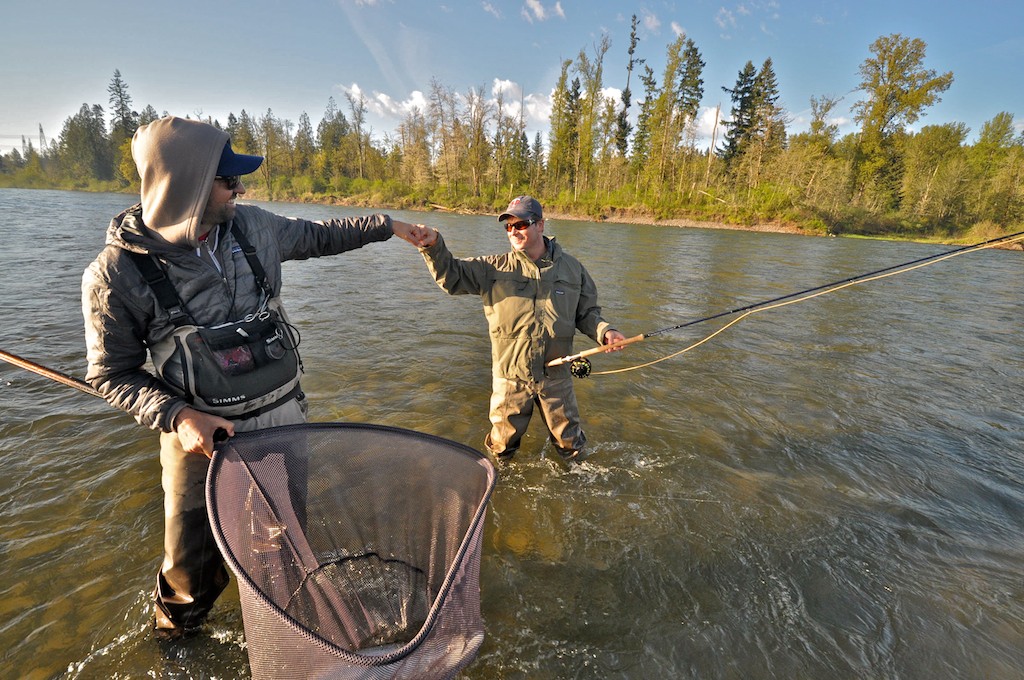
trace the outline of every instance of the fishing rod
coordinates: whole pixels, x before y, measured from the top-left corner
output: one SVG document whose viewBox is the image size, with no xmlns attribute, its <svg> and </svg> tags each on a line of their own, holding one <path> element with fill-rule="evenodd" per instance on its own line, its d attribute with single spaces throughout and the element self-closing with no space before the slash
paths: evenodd
<svg viewBox="0 0 1024 680">
<path fill-rule="evenodd" d="M 0 359 L 19 367 L 96 397 L 104 398 L 102 394 L 84 381 L 62 372 L 44 366 L 0 349 Z M 214 442 L 222 442 L 228 439 L 227 431 L 218 427 L 214 434 Z"/>
<path fill-rule="evenodd" d="M 576 354 L 560 357 L 550 361 L 546 365 L 551 367 L 569 363 L 571 374 L 578 378 L 584 378 L 591 374 L 591 366 L 588 357 L 595 354 L 621 349 L 631 344 L 653 337 L 702 323 L 741 313 L 745 316 L 764 309 L 800 301 L 859 283 L 900 273 L 971 251 L 989 248 L 1000 243 L 1010 243 L 1024 239 L 1024 230 L 1012 234 L 996 237 L 988 240 L 879 269 L 774 298 L 754 303 L 687 322 L 641 334 L 613 343 L 589 349 Z M 742 318 L 740 317 L 710 336 L 682 351 L 687 351 L 704 342 Z M 657 361 L 682 353 L 678 352 Z"/>
<path fill-rule="evenodd" d="M 69 375 L 41 365 L 0 349 L 0 358 L 9 363 L 60 383 L 74 388 L 91 395 L 102 398 L 101 394 L 86 382 Z"/>
</svg>

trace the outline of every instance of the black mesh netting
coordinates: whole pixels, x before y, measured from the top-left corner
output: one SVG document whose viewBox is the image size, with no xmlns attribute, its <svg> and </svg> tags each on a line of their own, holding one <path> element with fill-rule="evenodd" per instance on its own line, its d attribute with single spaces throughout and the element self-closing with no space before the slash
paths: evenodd
<svg viewBox="0 0 1024 680">
<path fill-rule="evenodd" d="M 480 559 L 485 507 L 495 483 L 495 469 L 482 454 L 460 444 L 408 430 L 361 424 L 328 423 L 288 426 L 237 435 L 219 447 L 211 463 L 207 486 L 209 516 L 219 547 L 238 579 L 250 665 L 254 678 L 452 678 L 474 658 L 483 640 L 479 580 Z"/>
</svg>

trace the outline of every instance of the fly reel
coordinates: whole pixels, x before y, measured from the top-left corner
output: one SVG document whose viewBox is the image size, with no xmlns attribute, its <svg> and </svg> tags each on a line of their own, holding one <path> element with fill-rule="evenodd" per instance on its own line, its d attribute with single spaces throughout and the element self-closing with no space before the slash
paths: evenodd
<svg viewBox="0 0 1024 680">
<path fill-rule="evenodd" d="M 591 373 L 592 368 L 590 360 L 582 357 L 574 359 L 570 362 L 570 371 L 573 376 L 577 378 L 587 378 Z"/>
</svg>

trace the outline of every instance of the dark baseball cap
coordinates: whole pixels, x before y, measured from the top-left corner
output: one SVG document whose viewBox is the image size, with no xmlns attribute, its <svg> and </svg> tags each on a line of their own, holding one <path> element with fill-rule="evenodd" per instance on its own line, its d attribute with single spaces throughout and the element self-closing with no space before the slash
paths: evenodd
<svg viewBox="0 0 1024 680">
<path fill-rule="evenodd" d="M 241 154 L 235 153 L 232 148 L 229 140 L 225 145 L 216 172 L 216 176 L 228 176 L 245 175 L 254 172 L 262 163 L 264 159 L 262 156 Z"/>
<path fill-rule="evenodd" d="M 511 217 L 516 217 L 523 220 L 543 220 L 543 212 L 541 204 L 534 198 L 528 195 L 524 195 L 515 198 L 510 202 L 505 212 L 498 217 L 499 222 L 504 221 Z"/>
</svg>

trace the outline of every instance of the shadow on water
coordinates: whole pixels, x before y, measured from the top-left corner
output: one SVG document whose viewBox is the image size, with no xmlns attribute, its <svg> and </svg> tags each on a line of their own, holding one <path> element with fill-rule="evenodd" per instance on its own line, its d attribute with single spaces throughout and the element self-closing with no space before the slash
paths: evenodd
<svg viewBox="0 0 1024 680">
<path fill-rule="evenodd" d="M 984 252 L 746 319 L 692 351 L 651 367 L 578 381 L 577 389 L 594 455 L 584 466 L 567 472 L 553 458 L 540 422 L 534 422 L 515 461 L 504 467 L 488 513 L 481 579 L 487 638 L 464 678 L 1024 678 L 1024 461 L 1019 391 L 1024 379 L 1024 352 L 1016 341 L 1022 284 L 1018 253 Z M 0 642 L 6 651 L 0 678 L 243 678 L 249 673 L 237 590 L 230 586 L 201 636 L 165 647 L 151 638 L 149 596 L 160 557 L 162 517 L 156 437 L 98 400 L 6 366 L 0 366 L 0 564 Z M 428 432 L 478 448 L 487 429 L 490 348 L 478 298 L 446 296 L 431 282 L 416 251 L 395 240 L 337 258 L 285 264 L 285 304 L 300 329 L 313 419 L 379 423 Z M 646 332 L 932 253 L 935 247 L 721 231 L 551 222 L 549 229 L 595 275 L 607 317 L 628 335 Z M 45 211 L 61 239 L 60 250 L 26 253 L 5 247 L 0 301 L 11 313 L 0 331 L 0 347 L 75 376 L 85 374 L 77 291 L 81 272 L 102 246 L 104 225 L 129 197 L 0 190 L 0 237 L 9 245 Z M 499 251 L 507 241 L 492 219 L 407 213 L 403 217 L 437 225 L 460 257 Z M 679 351 L 720 327 L 712 322 L 648 340 L 620 353 L 593 357 L 595 372 L 626 368 Z M 274 205 L 276 212 L 313 217 L 360 213 L 336 208 Z"/>
</svg>

